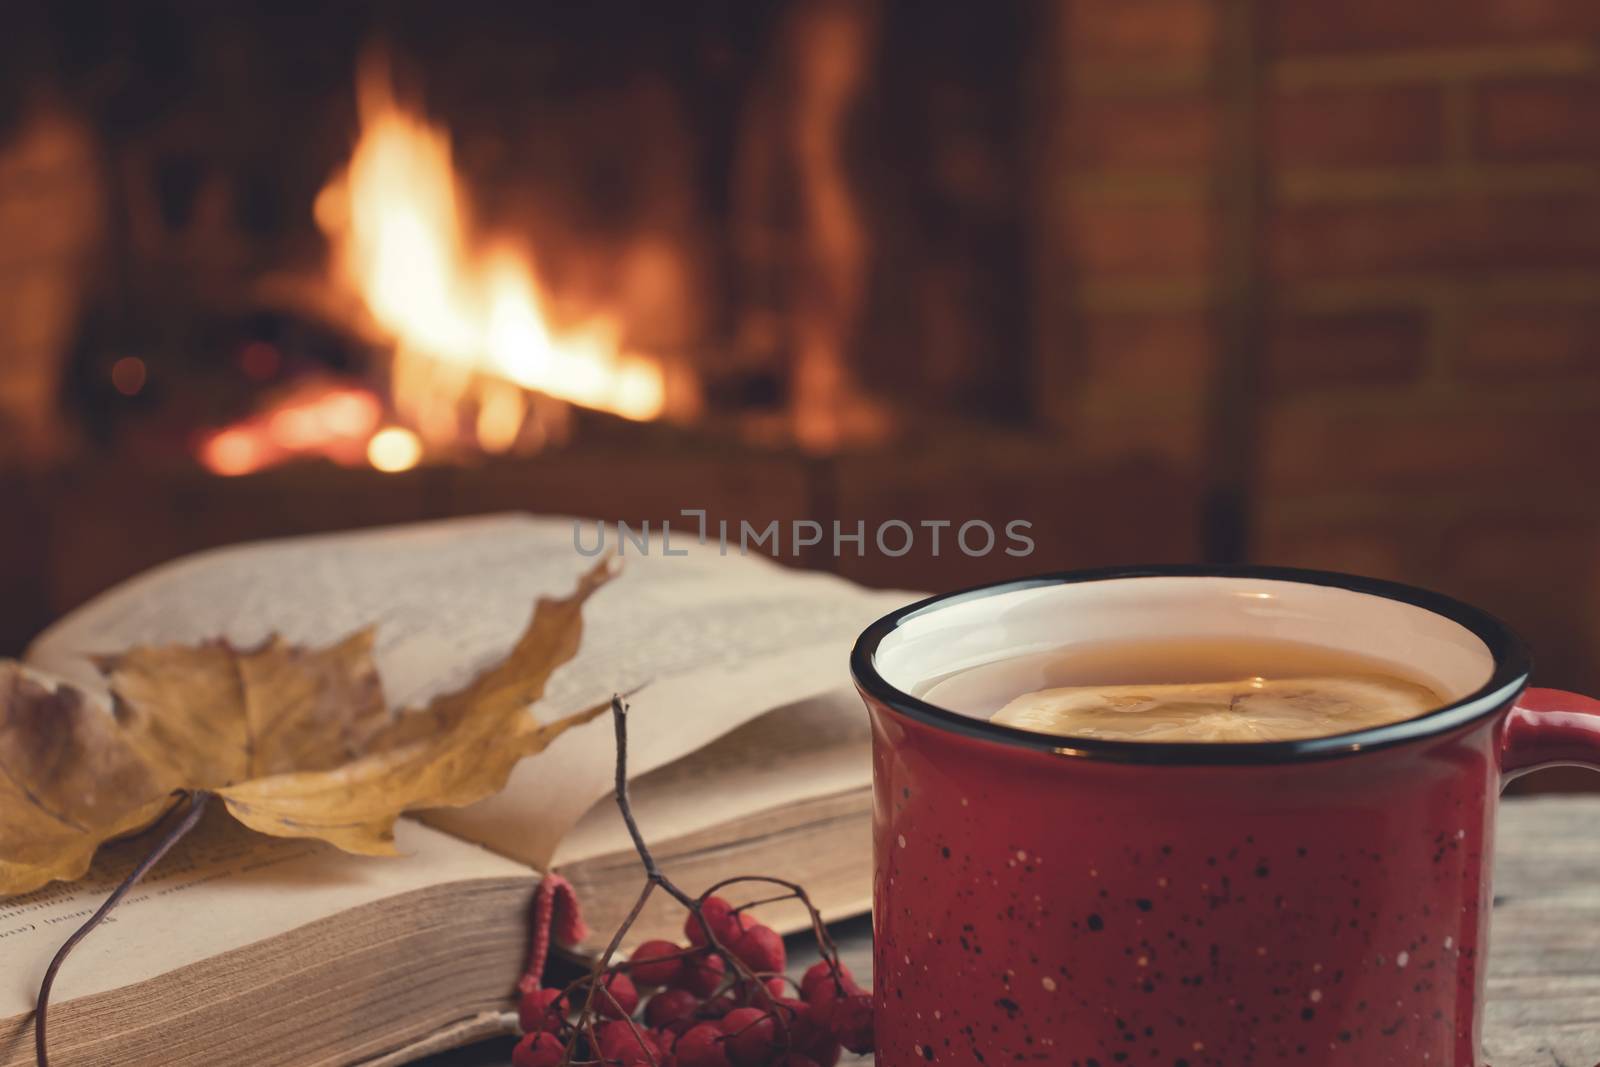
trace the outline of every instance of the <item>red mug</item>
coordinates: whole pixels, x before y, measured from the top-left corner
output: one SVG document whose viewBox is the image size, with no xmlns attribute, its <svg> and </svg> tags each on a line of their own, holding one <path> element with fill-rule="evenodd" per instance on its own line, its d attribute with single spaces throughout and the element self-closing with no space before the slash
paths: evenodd
<svg viewBox="0 0 1600 1067">
<path fill-rule="evenodd" d="M 1239 1067 L 1285 1063 L 1308 1067 L 1473 1067 L 1479 1063 L 1496 796 L 1511 777 L 1556 763 L 1600 767 L 1600 702 L 1554 690 L 1526 689 L 1530 660 L 1520 640 L 1493 616 L 1448 598 L 1398 584 L 1336 574 L 1272 568 L 1156 567 L 1061 574 L 1008 582 L 925 600 L 881 619 L 864 632 L 852 653 L 852 672 L 873 720 L 876 870 L 874 903 L 876 1030 L 879 1066 L 1039 1063 L 1065 1067 Z M 1450 702 L 1417 718 L 1337 736 L 1264 743 L 1147 743 L 1044 735 L 953 712 L 915 695 L 934 680 L 970 666 L 1089 641 L 1188 637 L 1280 639 L 1378 658 L 1433 681 Z"/>
</svg>

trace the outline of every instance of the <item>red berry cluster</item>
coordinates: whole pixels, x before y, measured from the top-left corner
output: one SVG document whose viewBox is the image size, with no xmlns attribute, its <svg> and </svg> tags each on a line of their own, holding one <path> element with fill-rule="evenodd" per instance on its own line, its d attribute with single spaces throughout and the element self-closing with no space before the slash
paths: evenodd
<svg viewBox="0 0 1600 1067">
<path fill-rule="evenodd" d="M 717 896 L 699 900 L 684 923 L 688 947 L 661 940 L 643 942 L 628 960 L 563 989 L 539 988 L 522 995 L 518 1010 L 524 1035 L 514 1051 L 513 1067 L 569 1067 L 578 1063 L 637 1067 L 834 1067 L 844 1047 L 859 1053 L 872 1049 L 872 998 L 830 954 L 807 970 L 795 997 L 783 973 L 787 960 L 781 936 Z M 638 1015 L 642 989 L 655 990 Z"/>
</svg>

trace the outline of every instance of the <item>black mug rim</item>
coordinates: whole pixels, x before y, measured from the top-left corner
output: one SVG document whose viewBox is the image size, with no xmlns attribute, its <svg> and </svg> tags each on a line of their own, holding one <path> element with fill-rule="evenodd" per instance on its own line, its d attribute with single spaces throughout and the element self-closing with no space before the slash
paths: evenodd
<svg viewBox="0 0 1600 1067">
<path fill-rule="evenodd" d="M 1432 737 L 1471 724 L 1509 704 L 1527 684 L 1532 664 L 1525 644 L 1497 617 L 1445 595 L 1401 583 L 1335 572 L 1268 566 L 1149 565 L 1065 571 L 989 583 L 926 598 L 881 617 L 860 633 L 849 660 L 854 680 L 863 693 L 895 711 L 936 728 L 987 741 L 1069 757 L 1124 763 L 1196 766 L 1278 764 L 1346 756 Z M 876 669 L 875 656 L 882 641 L 908 620 L 958 603 L 1026 589 L 1111 580 L 1162 577 L 1205 577 L 1271 580 L 1344 589 L 1411 604 L 1457 623 L 1482 640 L 1493 658 L 1492 675 L 1480 688 L 1453 702 L 1415 718 L 1343 734 L 1297 740 L 1253 743 L 1141 742 L 1072 737 L 1040 733 L 957 713 L 910 695 L 887 682 Z"/>
</svg>

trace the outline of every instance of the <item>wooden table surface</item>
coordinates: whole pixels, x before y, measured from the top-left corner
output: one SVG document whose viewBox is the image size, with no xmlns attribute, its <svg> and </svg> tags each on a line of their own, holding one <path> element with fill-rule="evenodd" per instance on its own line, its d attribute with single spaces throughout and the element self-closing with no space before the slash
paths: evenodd
<svg viewBox="0 0 1600 1067">
<path fill-rule="evenodd" d="M 1537 797 L 1506 800 L 1500 817 L 1485 1040 L 1487 1062 L 1496 1067 L 1600 1067 L 1600 797 Z M 867 919 L 837 925 L 834 932 L 847 963 L 863 982 L 870 971 L 871 930 Z M 429 1067 L 505 1064 L 504 1045 L 428 1060 Z M 815 953 L 798 950 L 794 954 L 801 970 Z M 844 1064 L 870 1064 L 871 1057 L 845 1058 Z"/>
</svg>

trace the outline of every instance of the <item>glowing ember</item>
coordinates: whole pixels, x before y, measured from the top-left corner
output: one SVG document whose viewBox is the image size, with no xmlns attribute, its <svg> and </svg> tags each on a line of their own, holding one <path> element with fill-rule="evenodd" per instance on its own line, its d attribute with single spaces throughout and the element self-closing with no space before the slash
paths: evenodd
<svg viewBox="0 0 1600 1067">
<path fill-rule="evenodd" d="M 396 364 L 392 371 L 397 409 L 403 414 L 445 405 L 489 433 L 479 444 L 492 451 L 508 448 L 510 403 L 500 385 L 511 383 L 555 398 L 639 420 L 659 417 L 665 404 L 665 378 L 658 362 L 623 351 L 621 323 L 604 315 L 559 331 L 552 326 L 530 260 L 507 244 L 476 242 L 470 227 L 468 203 L 453 168 L 447 133 L 398 105 L 382 65 L 365 66 L 358 91 L 362 134 L 346 170 L 319 194 L 315 216 L 333 244 L 336 275 L 359 295 L 378 327 L 394 339 Z M 443 418 L 434 426 L 416 427 L 428 444 L 445 444 Z M 403 365 L 419 361 L 445 365 L 456 374 L 417 373 Z M 445 376 L 455 378 L 445 397 L 414 395 L 419 378 L 436 394 Z M 448 436 L 455 437 L 460 419 L 452 416 Z"/>
<path fill-rule="evenodd" d="M 366 454 L 368 460 L 373 467 L 380 471 L 393 473 L 411 469 L 420 462 L 423 452 L 422 442 L 415 433 L 401 427 L 388 427 L 375 434 L 368 443 Z"/>
<path fill-rule="evenodd" d="M 227 476 L 236 476 L 246 474 L 265 466 L 269 463 L 269 450 L 265 437 L 244 428 L 229 428 L 212 436 L 201 445 L 200 458 L 206 467 L 215 473 Z"/>
<path fill-rule="evenodd" d="M 198 457 L 206 468 L 223 476 L 240 476 L 299 457 L 322 456 L 346 464 L 363 462 L 371 438 L 382 419 L 382 404 L 372 393 L 360 388 L 313 382 L 283 397 L 258 414 L 203 438 L 198 445 Z"/>
</svg>

